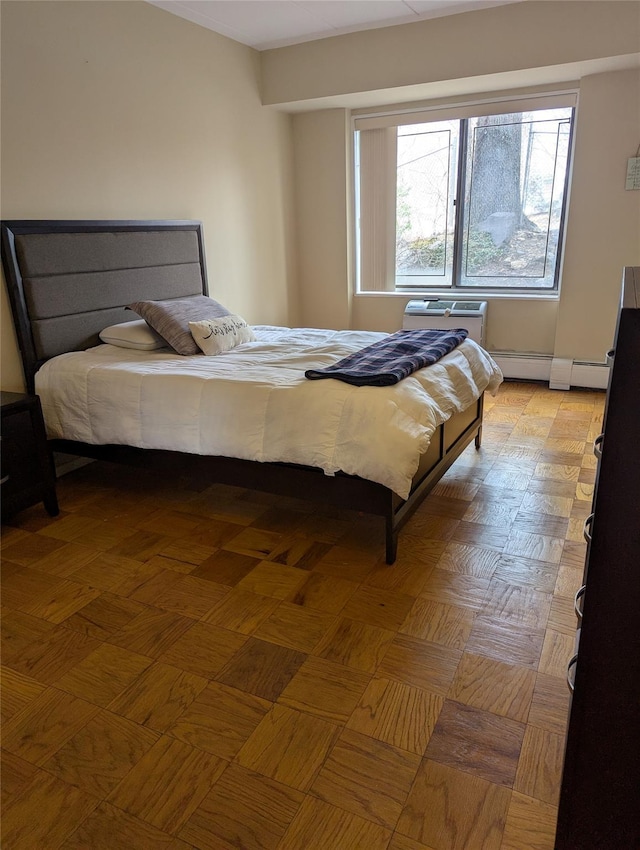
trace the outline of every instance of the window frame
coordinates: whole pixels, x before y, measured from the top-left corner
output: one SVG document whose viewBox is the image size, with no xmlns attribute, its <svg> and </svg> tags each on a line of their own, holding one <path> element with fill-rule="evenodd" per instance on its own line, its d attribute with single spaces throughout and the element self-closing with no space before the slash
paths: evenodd
<svg viewBox="0 0 640 850">
<path fill-rule="evenodd" d="M 352 113 L 353 186 L 355 265 L 355 294 L 362 295 L 388 294 L 407 297 L 424 293 L 431 296 L 441 293 L 474 298 L 486 295 L 502 297 L 557 298 L 560 290 L 569 204 L 578 102 L 578 89 L 569 89 L 489 97 L 475 101 L 441 104 L 421 104 L 406 108 L 391 108 L 374 112 L 359 110 Z M 521 113 L 554 108 L 571 108 L 566 166 L 558 232 L 558 250 L 552 286 L 469 285 L 460 283 L 462 256 L 464 248 L 465 208 L 456 203 L 454 252 L 451 285 L 440 280 L 431 284 L 425 282 L 425 274 L 418 284 L 398 284 L 395 269 L 395 252 L 391 264 L 387 255 L 378 264 L 387 268 L 391 265 L 394 269 L 383 285 L 362 288 L 362 243 L 360 197 L 362 191 L 358 145 L 358 131 L 368 129 L 387 128 L 451 120 L 464 121 L 465 131 L 470 118 L 511 113 Z M 464 197 L 467 160 L 468 133 L 460 133 L 461 145 L 465 150 L 458 153 L 456 189 L 456 198 Z M 387 228 L 391 229 L 395 247 L 396 219 L 394 207 L 392 216 L 388 215 Z M 387 230 L 382 241 L 388 245 L 390 234 Z"/>
</svg>

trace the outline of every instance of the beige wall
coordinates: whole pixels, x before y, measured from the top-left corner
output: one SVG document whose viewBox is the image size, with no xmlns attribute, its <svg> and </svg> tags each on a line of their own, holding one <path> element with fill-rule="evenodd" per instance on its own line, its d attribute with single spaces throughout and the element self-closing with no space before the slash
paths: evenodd
<svg viewBox="0 0 640 850">
<path fill-rule="evenodd" d="M 485 332 L 485 346 L 491 351 L 545 354 L 553 354 L 559 302 L 545 298 L 537 299 L 489 298 Z M 363 294 L 355 297 L 352 313 L 352 327 L 359 329 L 371 329 L 392 332 L 402 327 L 404 309 L 410 296 L 404 295 L 386 295 Z"/>
<path fill-rule="evenodd" d="M 640 51 L 640 5 L 634 0 L 554 0 L 528 1 L 402 25 L 349 34 L 263 52 L 261 58 L 263 71 L 262 88 L 264 103 L 294 104 L 299 101 L 386 90 L 387 102 L 392 102 L 395 89 L 402 91 L 417 86 L 505 74 L 518 75 L 524 71 L 547 69 L 546 76 L 557 74 L 557 66 L 622 57 Z"/>
<path fill-rule="evenodd" d="M 259 53 L 143 2 L 5 2 L 1 3 L 2 45 L 2 178 L 1 213 L 3 218 L 196 218 L 204 222 L 210 293 L 249 321 L 279 324 L 295 323 L 298 313 L 295 274 L 291 118 L 261 105 L 259 95 Z M 2 285 L 2 389 L 21 390 L 23 381 L 5 289 Z"/>
<path fill-rule="evenodd" d="M 624 192 L 625 160 L 635 152 L 640 136 L 640 83 L 637 70 L 599 72 L 604 64 L 633 64 L 629 53 L 639 48 L 640 3 L 634 2 L 530 2 L 308 43 L 261 54 L 143 2 L 17 2 L 2 0 L 2 218 L 200 218 L 204 223 L 211 294 L 253 322 L 396 330 L 401 324 L 405 295 L 354 295 L 351 233 L 350 118 L 346 108 L 322 108 L 331 94 L 348 93 L 367 106 L 412 100 L 423 82 L 432 98 L 450 96 L 453 74 L 458 94 L 527 85 L 542 79 L 547 83 L 578 79 L 580 91 L 575 158 L 560 300 L 491 299 L 487 345 L 492 350 L 528 352 L 601 361 L 613 333 L 622 265 L 640 263 L 640 192 Z M 21 389 L 22 377 L 5 291 L 2 286 L 2 389 Z M 265 99 L 276 103 L 296 100 L 294 116 L 260 105 L 259 80 Z"/>
<path fill-rule="evenodd" d="M 486 344 L 490 350 L 547 354 L 587 362 L 603 362 L 605 353 L 610 347 L 615 328 L 623 266 L 640 264 L 640 191 L 625 191 L 626 159 L 634 153 L 640 140 L 640 71 L 629 70 L 585 77 L 580 84 L 572 181 L 560 294 L 558 301 L 489 297 Z M 398 295 L 363 295 L 356 296 L 352 315 L 353 327 L 390 330 L 400 328 L 407 297 Z"/>
<path fill-rule="evenodd" d="M 531 7 L 541 28 L 543 13 L 548 10 L 549 41 L 532 39 L 535 49 L 529 43 L 527 58 L 532 67 L 529 74 L 516 73 L 519 81 L 535 79 L 538 70 L 550 60 L 556 61 L 558 9 L 567 16 L 574 7 L 594 28 L 585 28 L 584 21 L 575 30 L 563 31 L 567 43 L 566 60 L 582 57 L 558 71 L 558 89 L 568 87 L 567 79 L 574 79 L 571 87 L 579 89 L 575 149 L 564 261 L 559 299 L 488 297 L 487 346 L 492 351 L 541 354 L 602 363 L 614 331 L 622 267 L 640 263 L 640 191 L 624 191 L 627 158 L 635 153 L 640 139 L 640 81 L 638 67 L 592 74 L 594 68 L 602 67 L 603 55 L 640 48 L 640 4 L 636 3 L 529 3 L 486 10 L 500 36 L 490 45 L 495 69 L 500 68 L 503 89 L 511 68 L 522 69 L 517 37 L 510 38 L 507 26 L 520 6 Z M 300 281 L 303 324 L 341 326 L 349 313 L 352 327 L 393 331 L 400 327 L 407 296 L 388 294 L 355 294 L 350 311 L 345 309 L 344 294 L 353 291 L 353 270 L 345 247 L 343 264 L 335 254 L 345 246 L 326 240 L 326 223 L 349 217 L 349 197 L 337 183 L 311 199 L 298 190 L 298 204 L 306 204 L 306 214 L 299 224 L 299 244 L 314 255 L 313 275 L 301 265 Z M 329 41 L 268 52 L 263 84 L 284 99 L 294 95 L 309 105 L 319 106 L 325 102 L 308 100 L 313 92 L 328 96 L 340 79 L 343 92 L 349 83 L 356 85 L 351 59 L 347 60 Z M 333 109 L 294 114 L 294 138 L 297 182 L 322 164 L 325 174 L 344 172 L 342 128 L 349 125 L 349 111 Z M 371 54 L 374 46 L 397 71 L 386 76 L 389 83 L 402 79 L 401 69 L 411 63 L 412 36 L 404 45 L 397 35 L 406 27 L 392 27 L 358 35 L 357 42 L 363 50 L 357 85 L 365 87 L 364 69 L 369 69 L 370 88 L 382 84 Z M 441 39 L 456 46 L 465 14 L 434 21 Z M 488 91 L 495 77 L 469 79 L 470 91 Z M 395 102 L 401 102 L 405 91 L 413 93 L 414 87 L 393 89 Z M 309 50 L 314 74 L 301 61 L 305 47 Z M 315 312 L 319 285 L 322 293 L 322 313 Z M 433 98 L 439 98 L 446 90 L 432 85 Z M 624 61 L 637 66 L 637 56 Z M 445 73 L 452 72 L 443 58 Z M 275 67 L 278 71 L 271 80 L 269 74 Z M 378 92 L 378 106 L 385 105 Z M 433 77 L 438 71 L 428 66 Z"/>
<path fill-rule="evenodd" d="M 619 301 L 623 266 L 640 265 L 640 191 L 625 191 L 627 158 L 634 155 L 640 141 L 640 70 L 622 72 L 585 77 L 581 82 L 570 211 L 566 236 L 566 248 L 554 352 L 556 356 L 598 362 L 603 361 L 605 352 L 611 348 Z"/>
<path fill-rule="evenodd" d="M 352 294 L 350 280 L 350 254 L 349 245 L 350 223 L 348 204 L 350 185 L 348 166 L 349 159 L 347 147 L 350 133 L 350 120 L 343 109 L 306 113 L 294 116 L 294 133 L 296 141 L 296 153 L 300 152 L 300 160 L 296 155 L 295 185 L 299 279 L 305 282 L 300 294 L 300 314 L 304 326 L 344 329 L 351 327 Z"/>
</svg>

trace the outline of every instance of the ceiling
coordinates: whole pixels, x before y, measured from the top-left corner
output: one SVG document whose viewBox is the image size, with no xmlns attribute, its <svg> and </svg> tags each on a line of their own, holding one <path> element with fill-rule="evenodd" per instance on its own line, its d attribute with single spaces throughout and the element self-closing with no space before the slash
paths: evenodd
<svg viewBox="0 0 640 850">
<path fill-rule="evenodd" d="M 284 46 L 346 33 L 411 22 L 514 2 L 523 2 L 523 0 L 147 0 L 153 5 L 256 49 L 261 50 Z"/>
</svg>

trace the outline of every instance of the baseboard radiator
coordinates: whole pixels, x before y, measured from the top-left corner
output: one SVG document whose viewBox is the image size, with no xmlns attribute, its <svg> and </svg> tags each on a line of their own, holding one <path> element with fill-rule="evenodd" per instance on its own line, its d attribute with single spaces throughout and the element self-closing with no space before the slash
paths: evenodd
<svg viewBox="0 0 640 850">
<path fill-rule="evenodd" d="M 604 363 L 595 363 L 562 358 L 556 358 L 550 355 L 523 354 L 510 352 L 491 352 L 492 356 L 502 371 L 505 378 L 525 380 L 547 381 L 551 389 L 567 390 L 571 388 L 607 389 L 609 375 L 609 366 Z"/>
</svg>

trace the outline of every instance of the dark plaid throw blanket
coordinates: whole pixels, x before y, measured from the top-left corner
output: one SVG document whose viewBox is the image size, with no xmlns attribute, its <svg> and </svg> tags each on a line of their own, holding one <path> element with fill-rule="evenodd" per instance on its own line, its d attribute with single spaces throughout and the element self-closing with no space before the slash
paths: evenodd
<svg viewBox="0 0 640 850">
<path fill-rule="evenodd" d="M 468 331 L 464 329 L 437 330 L 433 329 L 419 329 L 415 330 L 401 330 L 342 359 L 332 366 L 316 370 L 307 370 L 304 375 L 310 379 L 334 378 L 358 386 L 389 386 L 397 383 L 420 368 L 431 365 L 458 346 L 468 336 Z"/>
</svg>

